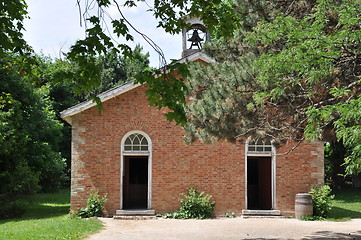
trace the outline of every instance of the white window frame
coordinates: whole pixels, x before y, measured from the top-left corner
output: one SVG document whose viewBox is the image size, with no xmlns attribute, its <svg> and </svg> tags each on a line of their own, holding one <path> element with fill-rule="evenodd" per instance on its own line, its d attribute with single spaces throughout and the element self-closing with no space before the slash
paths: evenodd
<svg viewBox="0 0 361 240">
<path fill-rule="evenodd" d="M 151 209 L 152 207 L 152 143 L 151 139 L 148 134 L 140 130 L 132 130 L 124 135 L 121 142 L 121 146 L 120 171 L 120 209 L 123 209 L 123 191 L 124 187 L 123 187 L 124 165 L 124 157 L 129 156 L 147 156 L 148 158 L 148 182 L 147 209 Z M 144 136 L 148 142 L 148 150 L 146 151 L 125 151 L 125 142 L 128 137 L 133 134 L 139 134 Z"/>
</svg>

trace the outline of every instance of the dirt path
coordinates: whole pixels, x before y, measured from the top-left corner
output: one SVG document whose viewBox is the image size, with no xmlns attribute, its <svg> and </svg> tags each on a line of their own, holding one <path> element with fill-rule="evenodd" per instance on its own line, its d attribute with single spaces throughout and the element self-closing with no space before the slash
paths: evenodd
<svg viewBox="0 0 361 240">
<path fill-rule="evenodd" d="M 146 220 L 116 220 L 109 218 L 101 218 L 105 225 L 105 229 L 96 234 L 92 235 L 88 240 L 112 240 L 114 239 L 121 240 L 190 240 L 194 239 L 201 240 L 214 240 L 225 239 L 230 240 L 253 239 L 305 239 L 323 240 L 330 239 L 356 239 L 361 240 L 361 219 L 356 219 L 346 222 L 335 222 L 319 221 L 315 222 L 307 221 L 301 221 L 294 219 L 281 219 L 263 218 L 259 219 L 227 218 L 207 220 L 182 220 L 168 219 Z"/>
</svg>

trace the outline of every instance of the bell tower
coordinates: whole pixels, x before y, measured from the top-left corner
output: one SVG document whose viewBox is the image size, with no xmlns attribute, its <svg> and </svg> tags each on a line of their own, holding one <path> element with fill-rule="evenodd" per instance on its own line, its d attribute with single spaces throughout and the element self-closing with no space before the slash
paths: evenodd
<svg viewBox="0 0 361 240">
<path fill-rule="evenodd" d="M 183 44 L 182 58 L 190 55 L 196 52 L 197 52 L 201 51 L 203 43 L 209 40 L 209 35 L 206 30 L 206 28 L 202 21 L 198 18 L 193 17 L 187 19 L 186 22 L 187 23 L 191 25 L 186 29 L 182 29 L 182 46 Z"/>
</svg>

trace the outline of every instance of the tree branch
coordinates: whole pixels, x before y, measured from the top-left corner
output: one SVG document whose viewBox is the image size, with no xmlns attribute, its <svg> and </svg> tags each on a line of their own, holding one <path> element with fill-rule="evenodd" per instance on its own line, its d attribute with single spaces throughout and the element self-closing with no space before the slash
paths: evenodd
<svg viewBox="0 0 361 240">
<path fill-rule="evenodd" d="M 113 0 L 121 16 L 128 25 L 137 33 L 141 36 L 142 36 L 145 41 L 157 52 L 159 56 L 160 66 L 161 67 L 163 67 L 167 65 L 167 61 L 166 61 L 164 53 L 160 47 L 150 38 L 145 34 L 141 32 L 132 25 L 123 14 L 117 1 L 115 0 Z"/>
<path fill-rule="evenodd" d="M 282 156 L 287 154 L 293 151 L 302 143 L 305 138 L 303 137 L 302 139 L 297 142 L 297 144 L 287 151 L 283 153 L 276 154 L 276 156 Z"/>
</svg>

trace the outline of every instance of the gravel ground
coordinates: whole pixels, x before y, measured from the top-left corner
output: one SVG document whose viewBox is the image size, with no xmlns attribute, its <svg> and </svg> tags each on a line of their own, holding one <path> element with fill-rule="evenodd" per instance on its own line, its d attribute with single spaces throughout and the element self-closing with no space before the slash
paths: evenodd
<svg viewBox="0 0 361 240">
<path fill-rule="evenodd" d="M 305 239 L 323 240 L 330 239 L 356 239 L 361 240 L 361 219 L 355 219 L 346 222 L 310 221 L 302 221 L 295 219 L 271 218 L 225 218 L 206 220 L 181 220 L 169 219 L 143 220 L 119 220 L 108 218 L 100 218 L 106 227 L 98 233 L 90 236 L 89 240 L 112 240 L 114 239 L 121 240 L 190 240 L 194 239 L 201 240 L 214 240 L 225 239 L 230 240 L 253 239 Z"/>
</svg>

